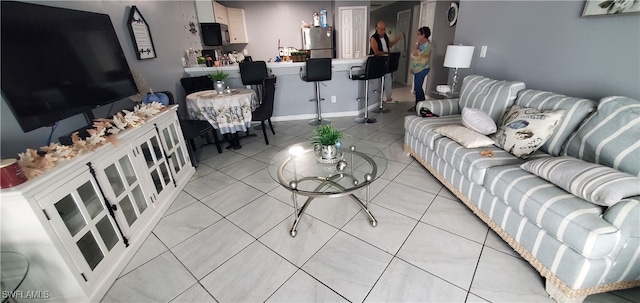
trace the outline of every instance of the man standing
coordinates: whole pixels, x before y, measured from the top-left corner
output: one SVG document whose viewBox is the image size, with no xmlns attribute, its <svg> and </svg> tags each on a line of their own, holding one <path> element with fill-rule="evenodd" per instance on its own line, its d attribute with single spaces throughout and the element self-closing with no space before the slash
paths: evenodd
<svg viewBox="0 0 640 303">
<path fill-rule="evenodd" d="M 395 45 L 399 41 L 404 37 L 404 33 L 398 36 L 392 41 L 390 41 L 386 33 L 386 23 L 383 21 L 379 21 L 376 26 L 376 32 L 371 36 L 370 41 L 370 50 L 369 55 L 384 55 L 389 53 L 389 49 Z M 384 86 L 386 97 L 386 102 L 393 102 L 393 99 L 391 98 L 392 92 L 392 80 L 391 73 L 385 75 L 385 81 Z"/>
</svg>

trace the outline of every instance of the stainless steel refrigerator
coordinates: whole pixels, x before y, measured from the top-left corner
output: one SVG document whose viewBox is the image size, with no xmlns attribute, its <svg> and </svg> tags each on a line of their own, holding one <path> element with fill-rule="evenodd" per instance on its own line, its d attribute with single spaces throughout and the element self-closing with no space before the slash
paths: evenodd
<svg viewBox="0 0 640 303">
<path fill-rule="evenodd" d="M 302 28 L 302 49 L 310 51 L 310 58 L 334 58 L 334 45 L 333 28 L 331 27 L 321 28 L 323 27 L 312 27 L 308 28 Z"/>
</svg>

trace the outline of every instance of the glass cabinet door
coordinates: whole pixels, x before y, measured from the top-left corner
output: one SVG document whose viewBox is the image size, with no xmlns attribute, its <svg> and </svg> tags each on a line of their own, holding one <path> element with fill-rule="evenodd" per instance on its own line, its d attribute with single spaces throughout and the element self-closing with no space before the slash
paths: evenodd
<svg viewBox="0 0 640 303">
<path fill-rule="evenodd" d="M 183 168 L 191 165 L 189 156 L 186 150 L 184 139 L 178 120 L 176 118 L 159 126 L 162 142 L 174 176 L 174 178 L 179 179 L 182 172 L 186 172 Z"/>
<path fill-rule="evenodd" d="M 98 179 L 103 187 L 104 193 L 110 203 L 115 206 L 115 212 L 124 234 L 128 237 L 134 234 L 135 229 L 139 226 L 135 223 L 145 220 L 140 220 L 140 218 L 147 215 L 151 215 L 152 202 L 151 193 L 145 195 L 143 191 L 141 182 L 145 177 L 143 169 L 137 168 L 135 162 L 142 162 L 142 155 L 138 156 L 131 147 L 120 149 L 122 151 L 111 156 L 98 163 L 93 163 Z"/>
<path fill-rule="evenodd" d="M 171 190 L 164 190 L 168 187 L 175 187 L 167 158 L 166 157 L 157 132 L 155 130 L 147 133 L 137 145 L 135 148 L 144 159 L 145 164 L 143 165 L 146 176 L 152 181 L 155 192 L 151 194 L 153 201 L 159 200 L 163 194 L 168 194 Z"/>
<path fill-rule="evenodd" d="M 90 173 L 86 170 L 71 181 L 38 201 L 42 207 L 50 223 L 82 275 L 90 285 L 103 269 L 108 267 L 111 259 L 117 257 L 121 250 L 124 250 L 125 246 L 120 236 L 113 218 L 110 216 L 97 185 Z"/>
</svg>

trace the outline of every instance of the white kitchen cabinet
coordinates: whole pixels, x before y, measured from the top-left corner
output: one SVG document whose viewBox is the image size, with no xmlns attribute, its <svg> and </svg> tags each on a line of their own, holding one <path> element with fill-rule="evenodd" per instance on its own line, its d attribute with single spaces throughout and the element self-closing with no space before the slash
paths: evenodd
<svg viewBox="0 0 640 303">
<path fill-rule="evenodd" d="M 229 25 L 229 20 L 228 16 L 227 9 L 226 7 L 214 1 L 212 1 L 214 16 L 215 14 L 215 22 L 227 25 Z"/>
<path fill-rule="evenodd" d="M 29 271 L 18 291 L 47 291 L 52 302 L 97 302 L 102 298 L 168 208 L 195 172 L 186 153 L 186 148 L 176 113 L 178 106 L 172 106 L 167 110 L 153 117 L 139 127 L 125 130 L 116 136 L 120 142 L 118 146 L 107 144 L 69 160 L 59 162 L 56 166 L 34 179 L 14 187 L 0 190 L 0 240 L 1 250 L 22 253 L 29 261 Z"/>
<path fill-rule="evenodd" d="M 214 13 L 213 4 L 211 0 L 195 0 L 196 12 L 199 24 L 200 23 L 212 23 L 216 22 Z"/>
<path fill-rule="evenodd" d="M 229 22 L 228 26 L 230 38 L 230 43 L 248 43 L 248 38 L 246 30 L 246 26 L 244 14 L 244 9 L 234 8 L 227 8 L 228 20 Z"/>
</svg>

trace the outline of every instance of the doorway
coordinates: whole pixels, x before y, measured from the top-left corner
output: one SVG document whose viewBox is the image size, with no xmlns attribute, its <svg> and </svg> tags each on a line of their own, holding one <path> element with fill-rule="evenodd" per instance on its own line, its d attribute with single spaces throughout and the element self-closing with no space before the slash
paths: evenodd
<svg viewBox="0 0 640 303">
<path fill-rule="evenodd" d="M 394 81 L 402 84 L 407 85 L 408 83 L 408 76 L 407 78 L 409 58 L 408 53 L 408 45 L 407 41 L 410 39 L 411 21 L 412 14 L 411 9 L 407 9 L 397 13 L 396 30 L 396 34 L 403 33 L 405 34 L 405 38 L 401 40 L 397 44 L 392 47 L 392 52 L 401 52 L 398 69 L 394 74 Z"/>
</svg>

